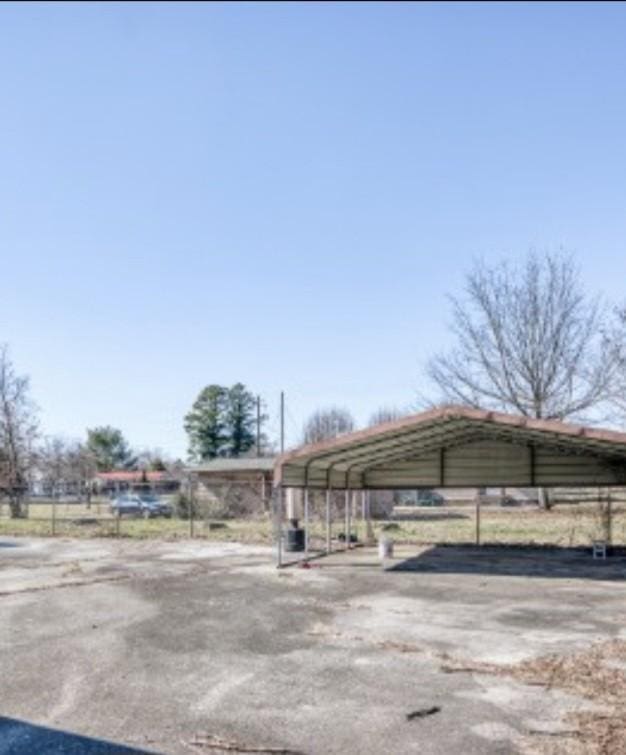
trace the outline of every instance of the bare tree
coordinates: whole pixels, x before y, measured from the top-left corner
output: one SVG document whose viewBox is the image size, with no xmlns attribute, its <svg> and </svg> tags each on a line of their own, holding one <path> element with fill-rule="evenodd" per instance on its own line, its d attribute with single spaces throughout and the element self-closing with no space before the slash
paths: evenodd
<svg viewBox="0 0 626 755">
<path fill-rule="evenodd" d="M 531 252 L 520 267 L 512 267 L 504 263 L 492 268 L 479 264 L 467 275 L 465 299 L 452 298 L 453 310 L 452 328 L 458 342 L 450 353 L 434 356 L 428 366 L 428 374 L 440 390 L 445 400 L 488 408 L 510 410 L 530 417 L 556 419 L 579 416 L 609 399 L 616 366 L 614 352 L 604 335 L 602 310 L 598 300 L 588 298 L 581 285 L 578 270 L 571 256 L 560 252 L 539 254 Z"/>
<path fill-rule="evenodd" d="M 137 465 L 140 470 L 153 471 L 166 471 L 169 465 L 173 461 L 159 448 L 147 448 L 137 453 Z"/>
<path fill-rule="evenodd" d="M 47 437 L 42 445 L 37 451 L 37 464 L 41 477 L 41 482 L 44 493 L 52 497 L 58 497 L 61 493 L 68 480 L 68 444 L 62 437 Z"/>
<path fill-rule="evenodd" d="M 7 346 L 3 344 L 0 348 L 0 487 L 8 497 L 12 517 L 24 516 L 23 500 L 27 489 L 27 483 L 34 456 L 33 446 L 37 431 L 36 408 L 29 396 L 29 381 L 27 377 L 17 375 L 10 359 Z"/>
<path fill-rule="evenodd" d="M 311 415 L 305 424 L 303 432 L 303 442 L 305 444 L 318 442 L 326 439 L 333 438 L 353 430 L 355 426 L 354 419 L 348 410 L 336 407 L 332 407 L 327 409 L 318 410 Z"/>
<path fill-rule="evenodd" d="M 37 453 L 37 465 L 41 478 L 41 482 L 45 493 L 53 497 L 59 497 L 62 493 L 74 495 L 80 500 L 86 498 L 89 505 L 91 498 L 91 486 L 97 470 L 97 459 L 84 443 L 77 441 L 69 441 L 59 436 L 47 437 Z"/>
<path fill-rule="evenodd" d="M 396 420 L 408 415 L 408 411 L 393 407 L 383 406 L 376 410 L 370 417 L 368 424 L 369 427 L 371 427 Z"/>
<path fill-rule="evenodd" d="M 453 310 L 452 328 L 458 342 L 451 352 L 434 356 L 428 366 L 428 373 L 446 400 L 480 407 L 514 411 L 529 417 L 550 419 L 581 418 L 585 412 L 605 404 L 610 398 L 618 362 L 615 350 L 605 333 L 603 312 L 598 299 L 588 298 L 581 284 L 578 269 L 571 255 L 530 252 L 521 266 L 513 267 L 504 263 L 491 268 L 479 264 L 467 275 L 465 299 L 452 298 Z M 547 491 L 539 489 L 539 499 L 544 508 L 551 507 Z"/>
<path fill-rule="evenodd" d="M 89 508 L 91 504 L 92 486 L 97 470 L 97 458 L 85 443 L 79 442 L 75 442 L 70 444 L 66 451 L 66 465 L 68 480 L 71 486 L 76 492 L 80 500 L 85 498 Z"/>
<path fill-rule="evenodd" d="M 612 384 L 611 403 L 616 410 L 622 421 L 626 421 L 626 305 L 617 308 L 615 312 L 616 318 L 610 333 L 609 338 L 617 364 L 615 379 Z"/>
</svg>

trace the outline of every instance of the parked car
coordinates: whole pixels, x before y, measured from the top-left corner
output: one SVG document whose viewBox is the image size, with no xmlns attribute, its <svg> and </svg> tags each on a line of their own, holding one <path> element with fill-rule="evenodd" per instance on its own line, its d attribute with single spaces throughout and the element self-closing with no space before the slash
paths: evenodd
<svg viewBox="0 0 626 755">
<path fill-rule="evenodd" d="M 142 514 L 145 518 L 161 516 L 168 518 L 171 518 L 172 514 L 172 507 L 168 502 L 164 501 L 156 495 L 152 494 L 141 494 L 139 497 L 141 502 L 142 510 Z"/>
<path fill-rule="evenodd" d="M 140 515 L 142 512 L 142 505 L 141 500 L 138 495 L 125 494 L 119 496 L 112 501 L 110 505 L 111 514 L 122 516 L 123 515 Z"/>
<path fill-rule="evenodd" d="M 442 506 L 444 503 L 444 499 L 442 495 L 430 489 L 420 489 L 417 494 L 417 506 Z"/>
<path fill-rule="evenodd" d="M 172 515 L 172 509 L 169 503 L 163 501 L 155 494 L 126 494 L 119 496 L 110 505 L 111 513 L 115 515 L 128 515 L 141 516 L 146 519 L 161 516 L 170 518 Z"/>
</svg>

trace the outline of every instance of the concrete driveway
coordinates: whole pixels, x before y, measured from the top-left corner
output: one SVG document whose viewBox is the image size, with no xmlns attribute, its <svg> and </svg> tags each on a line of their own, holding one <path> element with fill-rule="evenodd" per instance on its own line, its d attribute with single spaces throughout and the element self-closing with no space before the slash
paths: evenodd
<svg viewBox="0 0 626 755">
<path fill-rule="evenodd" d="M 508 663 L 553 652 L 566 653 L 584 648 L 594 641 L 626 636 L 626 583 L 622 563 L 589 572 L 561 562 L 561 568 L 531 570 L 539 557 L 528 555 L 526 571 L 518 555 L 474 553 L 406 550 L 384 572 L 370 550 L 320 560 L 313 568 L 275 571 L 268 548 L 192 541 L 178 542 L 4 538 L 0 548 L 0 755 L 55 752 L 100 753 L 131 751 L 166 753 L 218 753 L 220 741 L 247 750 L 316 753 L 505 753 L 534 750 L 528 731 L 557 732 L 565 727 L 563 715 L 586 704 L 581 699 L 498 676 L 442 673 L 443 658 L 468 659 Z"/>
</svg>

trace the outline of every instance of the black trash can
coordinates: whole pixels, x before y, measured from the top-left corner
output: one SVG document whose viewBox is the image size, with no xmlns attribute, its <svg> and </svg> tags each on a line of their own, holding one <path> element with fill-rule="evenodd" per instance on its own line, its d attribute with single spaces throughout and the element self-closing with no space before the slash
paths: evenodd
<svg viewBox="0 0 626 755">
<path fill-rule="evenodd" d="M 305 532 L 303 528 L 288 528 L 286 531 L 286 535 L 285 550 L 288 552 L 296 552 L 303 551 L 305 546 Z"/>
</svg>

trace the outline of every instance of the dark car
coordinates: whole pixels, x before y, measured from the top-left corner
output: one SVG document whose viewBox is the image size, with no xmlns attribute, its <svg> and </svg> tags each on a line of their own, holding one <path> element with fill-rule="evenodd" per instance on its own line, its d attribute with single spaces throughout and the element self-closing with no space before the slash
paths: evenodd
<svg viewBox="0 0 626 755">
<path fill-rule="evenodd" d="M 125 494 L 120 496 L 119 496 L 111 502 L 110 509 L 112 514 L 121 516 L 124 515 L 142 515 L 142 502 L 138 495 Z"/>
<path fill-rule="evenodd" d="M 168 503 L 163 501 L 157 496 L 153 494 L 124 494 L 115 499 L 111 504 L 110 508 L 112 514 L 122 516 L 122 515 L 141 516 L 146 519 L 161 516 L 170 518 L 172 515 L 172 508 Z"/>
<path fill-rule="evenodd" d="M 161 516 L 169 518 L 172 516 L 172 508 L 169 503 L 160 499 L 157 495 L 151 494 L 141 494 L 139 497 L 141 504 L 141 512 L 144 518 L 156 517 Z"/>
<path fill-rule="evenodd" d="M 417 499 L 417 506 L 441 506 L 444 504 L 444 500 L 443 496 L 433 490 L 427 489 L 418 490 Z"/>
</svg>

